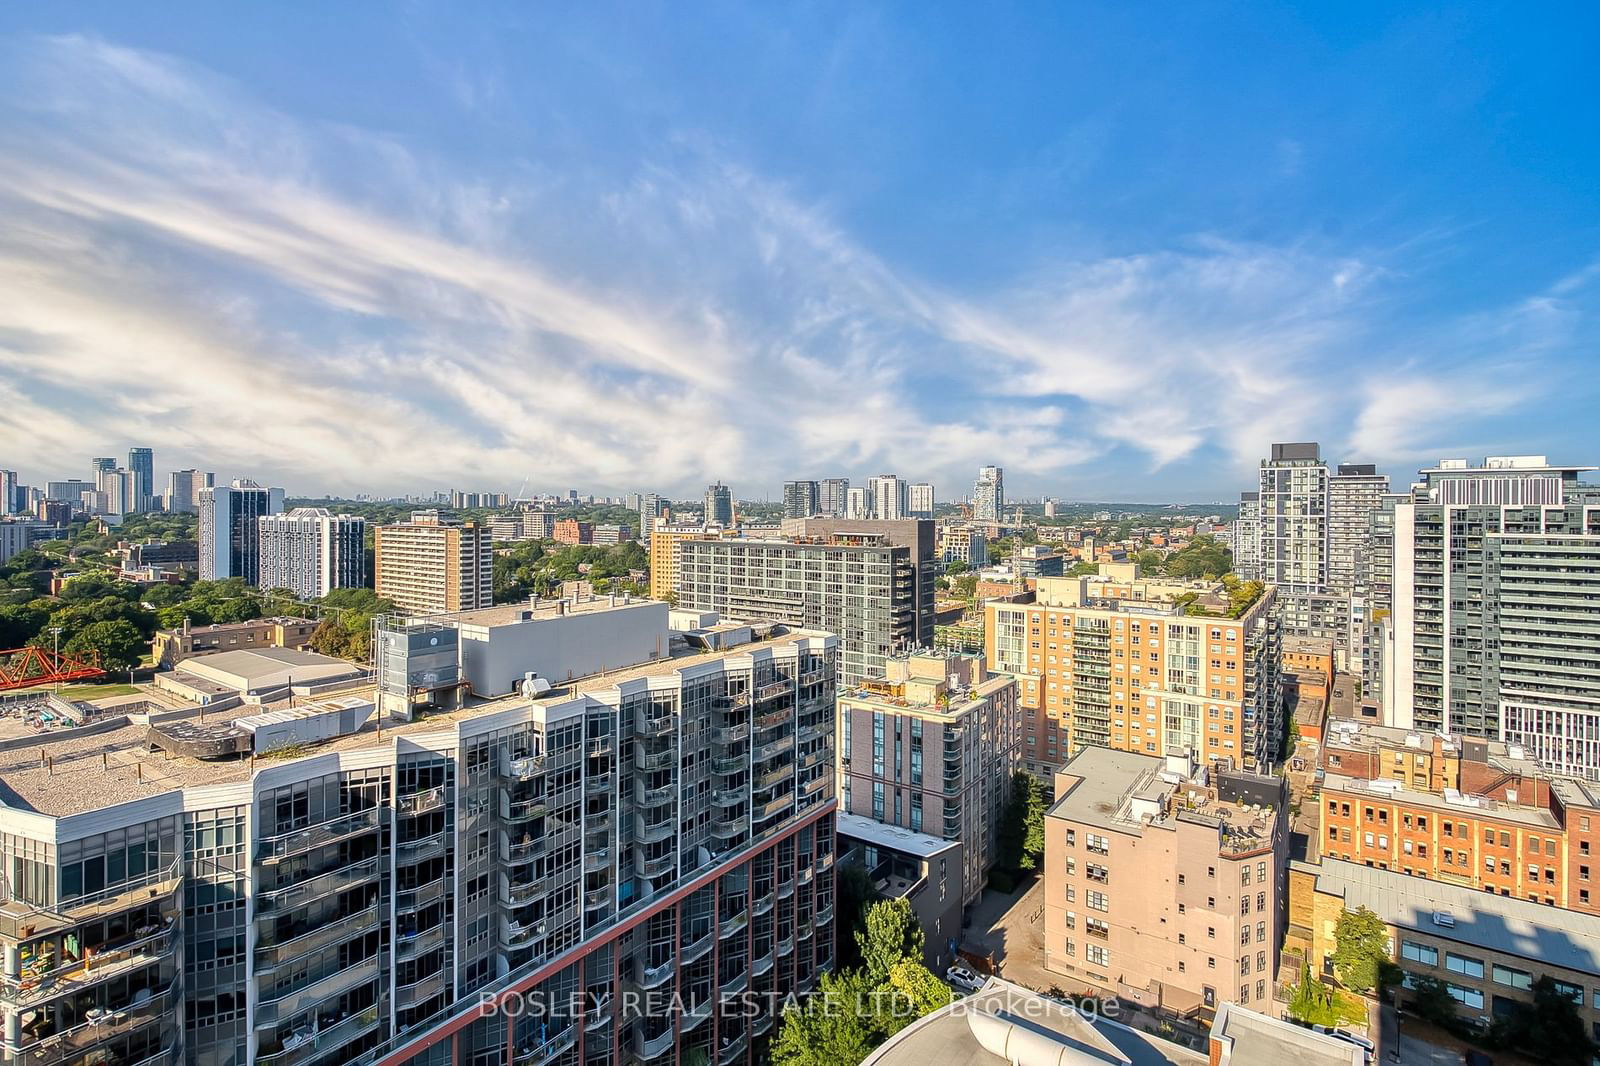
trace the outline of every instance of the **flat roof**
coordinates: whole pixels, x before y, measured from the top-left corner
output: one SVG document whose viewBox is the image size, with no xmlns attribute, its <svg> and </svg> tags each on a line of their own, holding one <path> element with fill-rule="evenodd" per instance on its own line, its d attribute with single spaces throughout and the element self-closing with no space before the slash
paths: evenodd
<svg viewBox="0 0 1600 1066">
<path fill-rule="evenodd" d="M 1318 891 L 1343 897 L 1347 909 L 1366 905 L 1390 925 L 1461 943 L 1466 947 L 1497 951 L 1588 975 L 1600 975 L 1600 916 L 1350 862 L 1324 858 L 1320 864 L 1300 863 L 1297 868 L 1316 874 Z M 1440 925 L 1434 917 L 1447 912 L 1454 925 Z"/>
<path fill-rule="evenodd" d="M 1362 1066 L 1365 1052 L 1359 1046 L 1226 1002 L 1219 1008 L 1210 1035 L 1232 1042 L 1225 1061 L 1230 1066 L 1282 1066 L 1286 1063 L 1295 1063 L 1301 1066 Z"/>
<path fill-rule="evenodd" d="M 1047 816 L 1063 818 L 1079 824 L 1141 836 L 1146 827 L 1169 828 L 1178 822 L 1204 824 L 1222 832 L 1233 846 L 1247 846 L 1254 839 L 1262 846 L 1269 846 L 1277 811 L 1253 807 L 1220 798 L 1216 790 L 1170 772 L 1163 758 L 1093 746 L 1082 749 L 1058 774 L 1082 778 L 1052 805 Z M 1135 812 L 1132 801 L 1136 799 L 1155 806 L 1155 816 L 1145 819 Z"/>
<path fill-rule="evenodd" d="M 1106 748 L 1091 746 L 1083 749 L 1061 768 L 1061 772 L 1081 779 L 1058 798 L 1048 812 L 1050 816 L 1126 832 L 1137 832 L 1142 827 L 1119 816 L 1124 800 L 1138 787 L 1154 777 L 1164 766 L 1163 760 L 1156 757 Z"/>
<path fill-rule="evenodd" d="M 1063 1066 L 1206 1066 L 1208 1056 L 1104 1019 L 1092 1021 L 1073 1007 L 993 976 L 982 989 L 912 1023 L 870 1054 L 861 1066 L 1010 1066 L 1014 1045 L 1040 1051 L 1041 1058 L 1021 1060 Z M 993 1052 L 985 1047 L 985 1039 L 997 1048 Z"/>
<path fill-rule="evenodd" d="M 888 824 L 863 816 L 842 812 L 835 816 L 838 834 L 882 848 L 926 858 L 960 845 L 958 841 L 948 841 L 902 827 Z"/>
<path fill-rule="evenodd" d="M 1433 793 L 1387 786 L 1392 779 L 1371 780 L 1324 772 L 1323 790 L 1338 790 L 1440 811 L 1457 812 L 1465 816 L 1472 815 L 1487 816 L 1543 830 L 1559 830 L 1562 826 L 1548 810 L 1541 808 L 1514 806 L 1486 797 L 1466 795 L 1452 792 L 1453 799 Z"/>
<path fill-rule="evenodd" d="M 149 752 L 147 725 L 131 722 L 118 728 L 76 737 L 45 733 L 41 743 L 0 752 L 0 799 L 7 805 L 58 817 L 89 811 L 182 788 L 248 781 L 255 769 L 275 765 L 271 755 L 259 757 L 257 766 L 247 758 L 204 760 Z M 566 682 L 533 702 L 515 694 L 473 703 L 458 710 L 435 713 L 410 723 L 374 718 L 359 731 L 312 745 L 305 757 L 377 747 L 398 736 L 434 733 L 452 728 L 455 723 L 521 706 L 547 706 L 582 695 L 606 691 L 630 679 L 662 675 L 762 648 L 778 648 L 826 635 L 815 631 L 792 630 L 777 637 L 710 652 L 683 652 L 647 663 Z M 190 721 L 216 725 L 291 707 L 288 699 L 259 706 L 242 706 L 222 711 L 196 710 Z M 324 697 L 319 702 L 343 696 L 375 699 L 375 686 L 367 684 Z"/>
<path fill-rule="evenodd" d="M 256 680 L 289 670 L 304 671 L 307 680 L 319 673 L 344 672 L 363 668 L 348 661 L 310 651 L 285 648 L 259 648 L 218 652 L 195 656 L 185 660 L 178 668 L 183 672 L 192 672 L 202 667 L 212 674 L 231 674 L 249 680 Z"/>
<path fill-rule="evenodd" d="M 466 625 L 488 627 L 516 624 L 525 621 L 544 621 L 564 616 L 634 609 L 647 605 L 664 605 L 664 601 L 652 600 L 643 597 L 619 598 L 614 603 L 609 596 L 592 596 L 575 600 L 550 597 L 541 597 L 537 604 L 528 600 L 442 615 L 411 616 L 413 621 L 436 621 Z"/>
</svg>

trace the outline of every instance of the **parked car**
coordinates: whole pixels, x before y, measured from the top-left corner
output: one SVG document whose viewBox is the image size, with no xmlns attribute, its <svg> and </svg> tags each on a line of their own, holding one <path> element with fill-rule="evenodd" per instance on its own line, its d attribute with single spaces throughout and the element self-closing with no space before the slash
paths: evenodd
<svg viewBox="0 0 1600 1066">
<path fill-rule="evenodd" d="M 984 980 L 972 970 L 964 966 L 954 965 L 947 969 L 945 976 L 947 982 L 954 987 L 964 992 L 975 992 L 983 986 Z"/>
<path fill-rule="evenodd" d="M 1318 1024 L 1314 1024 L 1311 1028 L 1315 1031 L 1346 1042 L 1357 1045 L 1363 1049 L 1365 1063 L 1370 1064 L 1374 1061 L 1377 1046 L 1368 1038 L 1337 1028 Z"/>
</svg>

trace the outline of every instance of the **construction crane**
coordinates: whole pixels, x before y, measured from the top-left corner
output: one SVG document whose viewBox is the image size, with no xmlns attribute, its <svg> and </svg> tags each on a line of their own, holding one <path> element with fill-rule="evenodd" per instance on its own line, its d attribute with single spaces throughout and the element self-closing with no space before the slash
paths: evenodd
<svg viewBox="0 0 1600 1066">
<path fill-rule="evenodd" d="M 34 647 L 0 651 L 0 691 L 10 690 L 46 684 L 97 679 L 105 676 L 105 671 L 99 666 L 98 653 L 93 653 L 85 660 L 76 659 L 50 649 Z"/>
</svg>

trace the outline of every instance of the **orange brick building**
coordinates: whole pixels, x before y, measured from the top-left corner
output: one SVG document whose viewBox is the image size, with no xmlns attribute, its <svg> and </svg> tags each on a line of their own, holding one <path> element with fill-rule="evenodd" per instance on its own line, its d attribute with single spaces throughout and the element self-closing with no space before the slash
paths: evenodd
<svg viewBox="0 0 1600 1066">
<path fill-rule="evenodd" d="M 1600 796 L 1591 782 L 1551 776 L 1513 747 L 1497 742 L 1429 736 L 1383 727 L 1335 729 L 1331 724 L 1322 757 L 1325 774 L 1319 804 L 1321 824 L 1317 848 L 1322 855 L 1554 906 L 1600 915 Z"/>
</svg>

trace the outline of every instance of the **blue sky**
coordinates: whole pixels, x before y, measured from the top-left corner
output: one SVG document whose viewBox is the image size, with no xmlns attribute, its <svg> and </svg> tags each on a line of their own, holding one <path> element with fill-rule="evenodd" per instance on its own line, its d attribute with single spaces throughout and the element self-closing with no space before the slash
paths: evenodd
<svg viewBox="0 0 1600 1066">
<path fill-rule="evenodd" d="M 88 456 L 154 445 L 159 469 L 194 465 L 310 493 L 470 488 L 694 491 L 720 477 L 746 498 L 776 492 L 784 478 L 895 472 L 964 495 L 980 463 L 1005 465 L 1010 493 L 1104 500 L 1218 500 L 1240 490 L 1271 440 L 1318 439 L 1331 459 L 1377 462 L 1400 483 L 1438 456 L 1536 452 L 1573 464 L 1600 460 L 1594 416 L 1600 392 L 1600 16 L 1592 4 L 1442 6 L 1422 13 L 1364 4 L 720 5 L 170 5 L 8 5 L 0 15 L 0 461 L 32 481 L 82 474 Z"/>
</svg>

